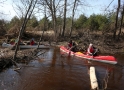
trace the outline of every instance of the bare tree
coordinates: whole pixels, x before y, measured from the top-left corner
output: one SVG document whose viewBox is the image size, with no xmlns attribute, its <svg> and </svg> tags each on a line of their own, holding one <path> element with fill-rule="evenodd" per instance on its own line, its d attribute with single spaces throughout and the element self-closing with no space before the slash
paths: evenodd
<svg viewBox="0 0 124 90">
<path fill-rule="evenodd" d="M 44 4 L 44 15 L 45 13 L 44 18 L 45 18 L 44 23 L 44 27 L 43 32 L 38 43 L 38 45 L 37 49 L 38 49 L 41 41 L 43 37 L 46 26 L 46 17 L 47 19 L 46 14 L 46 4 L 42 3 Z"/>
<path fill-rule="evenodd" d="M 13 8 L 19 18 L 24 18 L 29 6 L 30 0 L 19 0 L 17 1 L 13 0 Z"/>
<path fill-rule="evenodd" d="M 1 9 L 0 12 L 0 19 L 2 19 L 2 17 L 8 15 L 4 12 L 5 11 Z M 0 8 L 2 7 L 6 8 L 4 6 L 7 0 L 0 0 Z"/>
<path fill-rule="evenodd" d="M 123 22 L 124 10 L 124 6 L 123 4 L 123 9 L 121 13 L 121 21 L 119 29 L 118 37 L 118 41 L 119 40 L 121 32 L 121 30 Z"/>
<path fill-rule="evenodd" d="M 55 4 L 55 0 L 45 0 L 48 7 L 52 16 L 53 28 L 56 33 L 56 11 Z"/>
<path fill-rule="evenodd" d="M 113 37 L 115 41 L 117 29 L 118 21 L 118 17 L 120 6 L 120 0 L 118 0 L 118 6 L 116 16 L 115 29 L 114 27 Z"/>
<path fill-rule="evenodd" d="M 66 15 L 67 9 L 66 11 L 67 4 L 67 0 L 65 0 L 64 3 L 64 12 L 63 23 L 63 27 L 62 36 L 64 36 L 66 23 Z"/>
<path fill-rule="evenodd" d="M 32 13 L 37 2 L 37 0 L 31 0 L 31 2 L 29 2 L 29 6 L 27 12 L 26 12 L 24 20 L 22 26 L 21 26 L 18 38 L 18 43 L 16 45 L 15 53 L 13 58 L 15 61 L 16 57 L 16 56 L 18 48 L 19 42 L 21 38 L 22 34 L 26 27 L 26 25 Z"/>
<path fill-rule="evenodd" d="M 77 0 L 75 0 L 74 3 L 73 9 L 72 12 L 72 18 L 71 25 L 70 34 L 70 38 L 72 33 L 74 21 L 75 9 Z"/>
<path fill-rule="evenodd" d="M 25 19 L 25 16 L 29 8 L 29 3 L 30 5 L 31 0 L 19 0 L 17 1 L 13 0 L 13 8 L 16 13 L 16 14 L 19 19 L 19 23 L 18 26 L 16 22 L 15 26 L 19 28 L 21 27 L 24 20 Z M 30 18 L 31 16 L 33 12 L 34 14 L 34 10 L 32 9 L 34 7 L 32 5 L 31 8 L 30 12 L 29 10 L 29 13 L 28 12 L 27 16 L 26 18 Z M 24 34 L 25 30 L 24 31 L 23 29 L 22 34 Z M 32 4 L 34 4 L 35 1 L 34 0 Z M 39 0 L 37 0 L 37 1 L 38 1 Z M 34 9 L 35 9 L 36 8 L 34 8 Z M 33 10 L 33 11 L 31 11 L 32 10 Z M 30 13 L 32 13 L 30 14 L 29 14 Z"/>
<path fill-rule="evenodd" d="M 47 6 L 49 11 L 47 11 L 51 13 L 49 14 L 53 17 L 52 18 L 53 29 L 55 33 L 55 40 L 57 40 L 57 19 L 56 21 L 57 15 L 57 9 L 61 9 L 59 8 L 60 2 L 63 0 L 45 0 Z"/>
</svg>

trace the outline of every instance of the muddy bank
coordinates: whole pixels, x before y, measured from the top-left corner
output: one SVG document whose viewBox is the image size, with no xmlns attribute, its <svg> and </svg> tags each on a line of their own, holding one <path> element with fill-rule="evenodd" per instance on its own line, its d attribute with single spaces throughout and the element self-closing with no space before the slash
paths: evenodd
<svg viewBox="0 0 124 90">
<path fill-rule="evenodd" d="M 98 47 L 102 54 L 103 53 L 113 54 L 118 53 L 124 53 L 124 41 L 123 43 L 124 37 L 122 36 L 117 40 L 113 40 L 113 36 L 112 33 L 104 33 L 100 31 L 92 31 L 92 32 L 88 30 L 82 31 L 83 30 L 79 31 L 81 30 L 78 31 L 73 33 L 70 39 L 69 35 L 65 35 L 64 37 L 60 36 L 57 37 L 57 40 L 55 40 L 55 38 L 53 34 L 51 35 L 46 35 L 46 33 L 42 39 L 41 43 L 45 44 L 49 44 L 53 46 L 56 46 L 67 45 L 67 42 L 71 39 L 77 43 L 78 44 L 77 46 L 78 48 L 82 48 L 84 52 L 85 51 L 86 51 L 88 47 L 88 46 L 91 42 L 97 49 Z M 41 37 L 37 34 L 32 33 L 28 33 L 25 35 L 26 36 L 22 38 L 22 41 L 27 42 L 29 42 L 32 36 L 33 38 L 34 36 L 34 38 L 37 44 L 39 41 L 39 37 Z M 0 44 L 4 43 L 2 42 L 5 41 L 5 37 L 2 38 L 4 39 L 0 39 Z M 27 37 L 29 38 L 26 38 Z"/>
<path fill-rule="evenodd" d="M 0 50 L 0 71 L 2 71 L 4 69 L 13 65 L 17 67 L 17 64 L 20 63 L 26 63 L 27 64 L 32 60 L 38 57 L 38 53 L 41 52 L 40 54 L 41 56 L 44 52 L 44 49 L 19 49 L 17 52 L 16 58 L 14 61 L 13 59 L 15 52 L 16 51 L 11 48 L 3 48 L 1 45 Z M 51 46 L 56 46 L 58 45 L 54 45 L 57 43 L 54 42 L 49 45 Z M 45 45 L 49 43 L 48 42 L 44 42 Z"/>
<path fill-rule="evenodd" d="M 1 51 L 0 56 L 0 71 L 1 71 L 6 68 L 12 66 L 12 65 L 17 66 L 17 63 L 28 63 L 30 59 L 31 60 L 33 58 L 34 52 L 37 52 L 33 49 L 27 49 L 29 50 L 25 49 L 26 50 L 23 49 L 18 51 L 17 53 L 16 60 L 13 60 L 13 57 L 15 53 L 15 50 L 11 50 L 10 48 L 0 48 Z"/>
</svg>

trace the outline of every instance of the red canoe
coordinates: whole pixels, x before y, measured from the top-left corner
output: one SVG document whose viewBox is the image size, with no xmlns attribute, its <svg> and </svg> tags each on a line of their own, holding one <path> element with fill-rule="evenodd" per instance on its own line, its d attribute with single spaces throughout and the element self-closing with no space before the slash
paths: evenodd
<svg viewBox="0 0 124 90">
<path fill-rule="evenodd" d="M 97 61 L 111 64 L 117 64 L 116 58 L 113 56 L 100 56 L 102 55 L 95 56 L 91 56 L 84 54 L 80 52 L 73 52 L 69 50 L 65 47 L 64 46 L 60 46 L 60 51 L 68 54 L 72 56 L 74 55 L 74 56 L 86 59 L 94 61 Z"/>
</svg>

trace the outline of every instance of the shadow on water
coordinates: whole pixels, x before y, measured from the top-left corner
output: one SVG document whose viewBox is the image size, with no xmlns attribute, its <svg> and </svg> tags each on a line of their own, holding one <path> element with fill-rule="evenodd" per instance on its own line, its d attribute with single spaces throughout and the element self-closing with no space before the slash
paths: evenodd
<svg viewBox="0 0 124 90">
<path fill-rule="evenodd" d="M 118 66 L 111 65 L 97 62 L 94 62 L 88 63 L 87 60 L 78 58 L 74 56 L 72 57 L 65 54 L 61 55 L 59 49 L 59 48 L 54 47 L 52 48 L 46 51 L 46 52 L 34 60 L 33 60 L 28 64 L 19 64 L 20 67 L 23 67 L 20 70 L 16 71 L 13 70 L 13 67 L 10 68 L 0 73 L 0 90 L 89 90 L 91 89 L 89 73 L 89 68 L 90 66 L 94 66 L 96 70 L 97 78 L 99 83 L 99 87 L 102 89 L 111 90 L 123 90 L 124 86 L 123 87 L 124 79 L 124 69 Z M 120 62 L 122 66 L 123 64 L 123 57 L 119 57 L 119 64 Z"/>
</svg>

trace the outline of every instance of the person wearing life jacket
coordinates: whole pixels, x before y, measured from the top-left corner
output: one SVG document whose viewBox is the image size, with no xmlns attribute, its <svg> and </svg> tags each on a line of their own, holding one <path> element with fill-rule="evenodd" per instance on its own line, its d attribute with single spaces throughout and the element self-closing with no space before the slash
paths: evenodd
<svg viewBox="0 0 124 90">
<path fill-rule="evenodd" d="M 94 45 L 90 43 L 88 48 L 87 51 L 87 55 L 89 55 L 96 56 L 97 54 L 97 49 L 93 46 Z"/>
<path fill-rule="evenodd" d="M 16 45 L 19 41 L 19 45 L 24 45 L 23 41 L 20 39 L 20 41 L 17 37 L 17 39 L 15 39 L 14 45 Z"/>
<path fill-rule="evenodd" d="M 72 44 L 72 40 L 71 39 L 68 43 L 68 49 L 70 49 L 71 48 L 73 43 Z"/>
<path fill-rule="evenodd" d="M 74 52 L 76 52 L 76 43 L 74 41 L 70 40 L 68 43 L 68 49 Z"/>
<path fill-rule="evenodd" d="M 11 39 L 10 42 L 11 45 L 14 45 L 15 44 L 15 40 L 13 39 Z"/>
<path fill-rule="evenodd" d="M 33 37 L 30 42 L 30 45 L 34 45 L 35 44 L 34 39 Z"/>
</svg>

